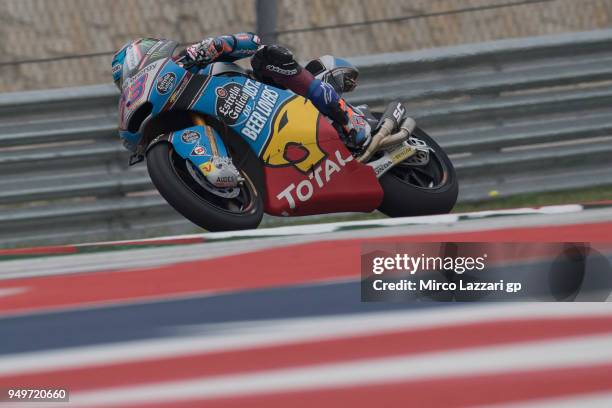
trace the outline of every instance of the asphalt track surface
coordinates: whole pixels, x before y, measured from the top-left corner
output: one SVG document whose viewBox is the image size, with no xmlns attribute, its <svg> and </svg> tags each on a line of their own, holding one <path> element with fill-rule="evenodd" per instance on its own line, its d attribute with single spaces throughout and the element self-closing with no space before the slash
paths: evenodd
<svg viewBox="0 0 612 408">
<path fill-rule="evenodd" d="M 364 242 L 445 241 L 519 241 L 535 246 L 542 242 L 610 242 L 612 212 L 611 208 L 585 209 L 560 208 L 544 213 L 458 220 L 439 217 L 403 225 L 363 224 L 326 233 L 324 227 L 298 230 L 277 230 L 276 235 L 226 240 L 220 235 L 208 242 L 0 261 L 0 387 L 67 387 L 70 391 L 70 406 L 166 407 L 387 406 L 612 406 L 612 309 L 608 303 L 458 303 L 454 302 L 364 303 L 360 302 L 360 245 Z"/>
</svg>

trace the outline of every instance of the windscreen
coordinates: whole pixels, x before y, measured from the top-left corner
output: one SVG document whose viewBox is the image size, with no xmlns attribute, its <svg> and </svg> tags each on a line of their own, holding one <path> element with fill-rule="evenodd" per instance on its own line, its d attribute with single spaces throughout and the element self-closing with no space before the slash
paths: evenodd
<svg viewBox="0 0 612 408">
<path fill-rule="evenodd" d="M 123 66 L 123 70 L 122 81 L 124 82 L 133 76 L 143 68 L 153 62 L 163 58 L 171 57 L 177 45 L 174 41 L 146 38 L 135 41 L 127 48 L 125 60 Z"/>
</svg>

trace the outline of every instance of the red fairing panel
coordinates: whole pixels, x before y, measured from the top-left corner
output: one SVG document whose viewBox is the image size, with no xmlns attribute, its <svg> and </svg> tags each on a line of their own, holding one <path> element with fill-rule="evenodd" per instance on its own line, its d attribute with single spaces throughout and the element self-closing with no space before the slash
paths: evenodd
<svg viewBox="0 0 612 408">
<path fill-rule="evenodd" d="M 283 150 L 281 162 L 273 160 L 264 167 L 267 190 L 265 200 L 266 212 L 273 215 L 295 216 L 339 212 L 369 212 L 378 208 L 383 198 L 383 191 L 372 168 L 356 161 L 339 138 L 336 131 L 323 117 L 319 115 L 318 120 L 316 145 L 283 140 L 278 151 Z"/>
</svg>

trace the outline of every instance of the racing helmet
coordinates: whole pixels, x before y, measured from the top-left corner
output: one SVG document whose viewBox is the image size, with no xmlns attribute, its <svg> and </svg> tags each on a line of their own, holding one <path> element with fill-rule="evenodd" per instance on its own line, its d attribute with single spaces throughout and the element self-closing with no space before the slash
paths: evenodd
<svg viewBox="0 0 612 408">
<path fill-rule="evenodd" d="M 121 90 L 125 77 L 126 79 L 135 72 L 138 68 L 150 49 L 159 42 L 159 40 L 150 38 L 142 38 L 134 41 L 126 42 L 114 55 L 112 61 L 112 73 L 114 82 L 118 89 Z"/>
<path fill-rule="evenodd" d="M 306 65 L 305 69 L 313 74 L 316 78 L 328 83 L 340 94 L 354 90 L 357 84 L 357 79 L 359 72 L 356 67 L 347 60 L 329 55 L 325 55 L 317 59 L 311 61 Z"/>
</svg>

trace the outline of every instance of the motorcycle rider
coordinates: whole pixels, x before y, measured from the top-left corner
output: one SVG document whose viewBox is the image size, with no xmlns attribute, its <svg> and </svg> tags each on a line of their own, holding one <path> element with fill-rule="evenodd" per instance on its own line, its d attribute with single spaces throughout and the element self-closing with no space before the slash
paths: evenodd
<svg viewBox="0 0 612 408">
<path fill-rule="evenodd" d="M 370 129 L 362 114 L 356 111 L 342 98 L 338 94 L 331 85 L 316 78 L 299 64 L 288 49 L 278 45 L 262 45 L 259 37 L 253 33 L 239 33 L 208 38 L 200 42 L 187 47 L 174 58 L 185 65 L 190 62 L 194 63 L 195 72 L 207 64 L 217 61 L 232 62 L 242 58 L 251 57 L 251 64 L 255 78 L 263 82 L 270 83 L 280 87 L 286 88 L 310 100 L 317 109 L 337 124 L 345 137 L 345 141 L 349 147 L 357 148 L 366 146 L 370 140 Z M 116 84 L 120 89 L 121 70 L 126 54 L 127 44 L 116 53 L 112 61 L 113 75 Z"/>
</svg>

